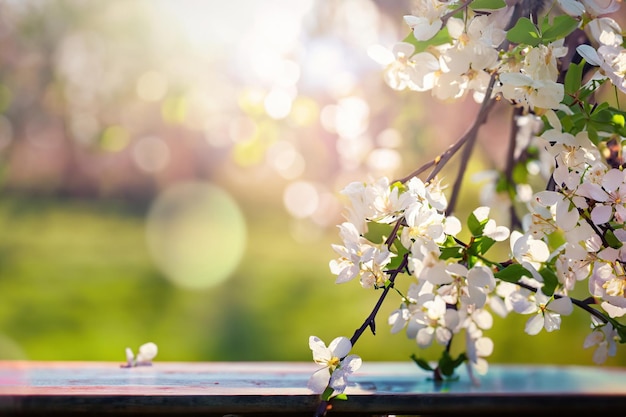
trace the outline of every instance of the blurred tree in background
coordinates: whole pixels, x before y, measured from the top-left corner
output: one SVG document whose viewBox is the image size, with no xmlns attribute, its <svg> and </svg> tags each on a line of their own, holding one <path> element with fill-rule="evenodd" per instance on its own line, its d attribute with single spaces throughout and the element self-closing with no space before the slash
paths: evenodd
<svg viewBox="0 0 626 417">
<path fill-rule="evenodd" d="M 124 360 L 124 349 L 153 340 L 160 348 L 158 360 L 309 360 L 308 335 L 326 338 L 351 331 L 371 307 L 377 294 L 368 298 L 355 286 L 331 286 L 328 266 L 342 213 L 336 193 L 350 181 L 383 175 L 399 177 L 446 148 L 474 115 L 472 102 L 447 107 L 411 93 L 393 92 L 383 83 L 381 69 L 366 54 L 372 44 L 390 45 L 408 33 L 400 17 L 411 9 L 408 1 L 236 1 L 221 3 L 187 0 L 128 1 L 8 0 L 0 1 L 0 280 L 0 359 L 85 360 Z M 491 332 L 498 348 L 492 362 L 555 362 L 554 351 L 563 363 L 591 363 L 591 353 L 576 349 L 563 355 L 563 345 L 580 346 L 585 335 L 565 326 L 558 335 L 539 335 L 546 343 L 527 343 L 531 337 L 506 335 L 507 326 L 523 327 L 523 318 L 511 317 Z M 359 346 L 359 353 L 373 360 L 408 360 L 415 343 L 387 334 L 386 323 L 379 323 L 378 334 Z M 483 167 L 497 166 L 505 151 L 504 140 L 485 130 Z M 389 351 L 388 337 L 396 338 L 394 351 Z M 338 313 L 344 302 L 353 306 Z"/>
</svg>

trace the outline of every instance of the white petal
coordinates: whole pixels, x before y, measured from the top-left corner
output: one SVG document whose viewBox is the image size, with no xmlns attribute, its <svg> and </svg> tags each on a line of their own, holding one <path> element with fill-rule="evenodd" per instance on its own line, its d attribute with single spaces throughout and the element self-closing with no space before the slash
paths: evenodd
<svg viewBox="0 0 626 417">
<path fill-rule="evenodd" d="M 608 313 L 611 318 L 621 317 L 625 315 L 626 313 L 626 308 L 616 306 L 610 303 L 605 301 L 601 305 L 604 310 Z"/>
<path fill-rule="evenodd" d="M 602 332 L 596 330 L 589 334 L 585 339 L 583 344 L 583 348 L 587 349 L 588 348 L 597 345 L 603 341 L 604 340 L 604 336 Z"/>
<path fill-rule="evenodd" d="M 427 347 L 431 345 L 434 337 L 434 329 L 430 327 L 420 329 L 417 333 L 416 340 L 419 347 L 423 348 Z"/>
<path fill-rule="evenodd" d="M 529 86 L 533 84 L 533 80 L 529 77 L 523 74 L 519 73 L 502 73 L 499 77 L 500 81 L 505 84 L 509 84 L 513 86 L 518 87 Z"/>
<path fill-rule="evenodd" d="M 329 346 L 329 349 L 332 353 L 332 355 L 341 358 L 345 357 L 350 351 L 352 347 L 350 340 L 345 337 L 338 337 L 333 340 Z"/>
<path fill-rule="evenodd" d="M 560 329 L 561 319 L 560 315 L 555 313 L 545 312 L 544 315 L 544 326 L 547 332 L 551 332 L 555 330 L 559 330 Z"/>
<path fill-rule="evenodd" d="M 602 344 L 598 346 L 598 347 L 595 351 L 592 358 L 595 364 L 600 365 L 604 364 L 605 363 L 608 356 L 608 351 L 607 346 L 606 344 Z"/>
<path fill-rule="evenodd" d="M 137 362 L 149 362 L 153 360 L 156 356 L 158 352 L 158 348 L 156 344 L 152 342 L 147 342 L 149 343 L 144 344 L 139 347 L 139 351 L 137 357 Z"/>
<path fill-rule="evenodd" d="M 415 47 L 411 44 L 406 42 L 397 42 L 393 47 L 392 52 L 395 58 L 396 57 L 400 56 L 407 57 L 411 57 L 415 51 Z M 386 184 L 385 183 L 385 188 L 387 188 Z"/>
<path fill-rule="evenodd" d="M 309 346 L 312 351 L 314 361 L 321 364 L 326 364 L 331 358 L 331 353 L 322 340 L 315 336 L 310 336 L 309 341 Z"/>
<path fill-rule="evenodd" d="M 362 359 L 357 355 L 352 354 L 354 355 L 348 355 L 341 363 L 341 369 L 345 371 L 345 372 L 352 373 L 359 369 L 361 367 L 362 363 Z"/>
<path fill-rule="evenodd" d="M 623 184 L 624 180 L 624 174 L 622 171 L 615 169 L 610 169 L 604 176 L 602 180 L 602 186 L 606 191 L 611 192 L 616 190 Z"/>
<path fill-rule="evenodd" d="M 456 236 L 462 229 L 462 225 L 459 219 L 453 216 L 449 216 L 445 218 L 444 228 L 444 232 L 448 235 L 452 236 Z"/>
<path fill-rule="evenodd" d="M 493 324 L 493 318 L 489 311 L 482 309 L 476 311 L 472 314 L 472 318 L 478 327 L 486 330 L 491 328 Z"/>
<path fill-rule="evenodd" d="M 481 206 L 481 207 L 476 208 L 473 212 L 474 215 L 479 222 L 481 222 L 486 219 L 487 219 L 490 211 L 490 208 L 485 206 Z"/>
<path fill-rule="evenodd" d="M 379 64 L 386 66 L 394 62 L 395 58 L 394 54 L 386 48 L 380 45 L 376 44 L 371 46 L 367 49 L 367 53 L 369 57 Z"/>
<path fill-rule="evenodd" d="M 476 348 L 479 356 L 485 357 L 491 355 L 493 351 L 494 345 L 493 341 L 490 338 L 486 337 L 480 337 L 476 342 Z"/>
<path fill-rule="evenodd" d="M 310 378 L 306 386 L 315 393 L 320 394 L 325 390 L 329 383 L 330 377 L 330 373 L 328 368 L 321 368 L 314 373 Z"/>
<path fill-rule="evenodd" d="M 602 60 L 595 49 L 589 45 L 583 44 L 584 45 L 579 45 L 576 49 L 579 54 L 590 64 L 596 66 L 601 66 Z"/>
<path fill-rule="evenodd" d="M 594 224 L 598 225 L 603 224 L 609 222 L 612 217 L 613 211 L 612 206 L 606 205 L 598 205 L 591 211 L 591 218 Z"/>
<path fill-rule="evenodd" d="M 442 26 L 442 20 L 438 19 L 432 22 L 427 22 L 429 20 L 425 19 L 413 28 L 413 33 L 415 38 L 419 41 L 424 41 L 429 40 L 435 36 L 438 33 Z"/>
<path fill-rule="evenodd" d="M 347 386 L 347 377 L 349 373 L 341 369 L 339 369 L 332 373 L 329 383 L 329 387 L 333 388 L 335 394 L 343 393 Z"/>
<path fill-rule="evenodd" d="M 564 201 L 557 205 L 556 216 L 556 222 L 558 226 L 562 228 L 566 232 L 571 230 L 578 224 L 579 216 L 578 209 L 577 211 L 575 207 L 570 209 L 568 201 Z"/>
<path fill-rule="evenodd" d="M 585 12 L 585 8 L 583 4 L 575 0 L 556 0 L 559 4 L 563 11 L 571 16 L 581 16 Z"/>
<path fill-rule="evenodd" d="M 525 332 L 530 335 L 535 335 L 540 332 L 544 325 L 544 319 L 542 314 L 536 314 L 529 319 L 526 323 L 525 328 Z"/>
<path fill-rule="evenodd" d="M 573 305 L 569 297 L 560 297 L 562 298 L 557 298 L 550 302 L 548 308 L 552 311 L 556 312 L 563 315 L 568 315 L 572 313 L 573 309 Z"/>
<path fill-rule="evenodd" d="M 131 348 L 127 347 L 125 350 L 126 357 L 128 364 L 132 364 L 132 362 L 134 359 L 134 354 Z"/>
<path fill-rule="evenodd" d="M 533 313 L 537 311 L 537 305 L 531 302 L 525 297 L 520 294 L 516 293 L 511 298 L 511 304 L 514 311 L 520 314 L 529 314 Z"/>
</svg>

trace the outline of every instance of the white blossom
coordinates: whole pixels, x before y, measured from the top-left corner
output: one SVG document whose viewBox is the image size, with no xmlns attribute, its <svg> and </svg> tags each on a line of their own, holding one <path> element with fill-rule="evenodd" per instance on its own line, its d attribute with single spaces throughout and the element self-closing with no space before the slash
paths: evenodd
<svg viewBox="0 0 626 417">
<path fill-rule="evenodd" d="M 573 309 L 571 298 L 563 296 L 558 298 L 554 297 L 549 297 L 539 290 L 531 297 L 533 301 L 523 298 L 518 298 L 514 305 L 514 310 L 522 314 L 534 314 L 527 322 L 524 331 L 530 335 L 536 335 L 544 328 L 549 332 L 560 329 L 561 315 L 570 315 Z"/>
<path fill-rule="evenodd" d="M 322 340 L 315 336 L 309 337 L 309 346 L 312 351 L 314 362 L 322 366 L 310 378 L 308 382 L 307 387 L 317 394 L 324 392 L 327 387 L 333 388 L 335 394 L 343 393 L 346 388 L 348 376 L 360 368 L 362 362 L 360 357 L 356 355 L 348 355 L 352 347 L 350 340 L 344 337 L 338 337 L 333 340 L 327 348 L 325 344 Z"/>
</svg>

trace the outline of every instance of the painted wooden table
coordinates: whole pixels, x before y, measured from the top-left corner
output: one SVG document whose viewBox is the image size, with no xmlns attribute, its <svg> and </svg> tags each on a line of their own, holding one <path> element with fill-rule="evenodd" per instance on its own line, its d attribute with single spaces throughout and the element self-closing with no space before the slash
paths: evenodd
<svg viewBox="0 0 626 417">
<path fill-rule="evenodd" d="M 306 387 L 307 380 L 317 367 L 311 363 L 164 363 L 156 362 L 152 367 L 121 368 L 119 363 L 95 362 L 56 362 L 0 361 L 0 416 L 142 415 L 263 416 L 312 416 L 319 400 Z M 626 369 L 594 367 L 492 366 L 488 375 L 482 377 L 480 386 L 472 385 L 463 370 L 458 381 L 435 385 L 425 372 L 408 363 L 366 363 L 352 379 L 347 391 L 349 401 L 335 401 L 330 415 L 368 416 L 392 414 L 414 415 L 437 414 L 475 414 L 580 415 L 586 413 L 591 416 L 626 415 Z"/>
</svg>

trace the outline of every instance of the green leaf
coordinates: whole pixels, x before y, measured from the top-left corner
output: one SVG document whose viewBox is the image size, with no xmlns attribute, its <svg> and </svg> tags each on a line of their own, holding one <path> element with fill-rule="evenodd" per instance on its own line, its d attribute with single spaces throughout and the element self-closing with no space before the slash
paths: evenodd
<svg viewBox="0 0 626 417">
<path fill-rule="evenodd" d="M 485 221 L 480 222 L 476 217 L 473 212 L 468 216 L 467 224 L 469 229 L 473 236 L 481 236 L 485 225 L 488 220 L 488 219 L 483 220 Z"/>
<path fill-rule="evenodd" d="M 367 231 L 364 235 L 365 238 L 371 242 L 376 243 L 382 243 L 385 238 L 389 236 L 393 229 L 393 225 L 387 224 L 379 223 L 371 221 L 367 223 Z"/>
<path fill-rule="evenodd" d="M 441 373 L 445 376 L 450 377 L 454 375 L 455 369 L 463 363 L 467 358 L 465 354 L 466 353 L 462 353 L 455 359 L 452 358 L 447 350 L 442 352 L 442 356 L 438 363 Z"/>
<path fill-rule="evenodd" d="M 387 266 L 386 270 L 395 270 L 399 268 L 404 260 L 404 256 L 409 250 L 404 247 L 397 238 L 393 246 L 396 250 L 396 256 L 392 257 L 391 260 Z"/>
<path fill-rule="evenodd" d="M 615 235 L 612 229 L 607 229 L 604 234 L 604 237 L 611 248 L 617 249 L 622 248 L 623 244 Z"/>
<path fill-rule="evenodd" d="M 415 53 L 423 52 L 430 46 L 436 46 L 451 42 L 453 40 L 449 34 L 447 27 L 443 27 L 434 37 L 429 40 L 425 41 L 419 41 L 414 37 L 413 32 L 410 32 L 403 41 L 404 42 L 411 44 L 415 47 Z"/>
<path fill-rule="evenodd" d="M 509 30 L 506 37 L 510 41 L 514 43 L 520 44 L 524 44 L 532 46 L 537 46 L 541 41 L 541 36 L 537 28 L 530 19 L 523 17 L 518 20 L 514 27 Z"/>
<path fill-rule="evenodd" d="M 545 268 L 541 269 L 539 272 L 543 279 L 545 285 L 540 289 L 545 295 L 552 296 L 558 284 L 558 278 L 555 271 L 555 268 L 552 266 Z"/>
<path fill-rule="evenodd" d="M 580 64 L 570 63 L 567 71 L 564 82 L 565 93 L 573 95 L 580 89 L 582 83 L 582 79 L 584 63 L 578 63 Z"/>
<path fill-rule="evenodd" d="M 495 240 L 492 239 L 486 236 L 481 236 L 476 238 L 472 244 L 472 249 L 475 249 L 475 254 L 479 255 L 483 255 L 495 244 Z"/>
<path fill-rule="evenodd" d="M 348 398 L 348 397 L 345 393 L 341 393 L 334 397 L 333 398 L 333 399 L 338 400 L 347 400 Z"/>
<path fill-rule="evenodd" d="M 486 10 L 498 9 L 502 8 L 506 6 L 505 0 L 474 0 L 471 4 L 472 9 L 477 10 Z"/>
<path fill-rule="evenodd" d="M 565 37 L 575 30 L 578 27 L 579 21 L 568 15 L 564 14 L 555 17 L 552 23 L 549 27 L 544 27 L 542 37 L 543 43 L 548 43 Z"/>
<path fill-rule="evenodd" d="M 528 183 L 528 171 L 526 163 L 519 163 L 514 166 L 512 174 L 512 178 L 514 183 L 519 184 L 523 184 Z M 515 194 L 517 191 L 514 187 L 510 187 Z"/>
<path fill-rule="evenodd" d="M 507 282 L 516 283 L 520 280 L 522 276 L 532 277 L 531 272 L 519 264 L 511 264 L 504 268 L 494 274 L 495 278 L 502 280 Z"/>
<path fill-rule="evenodd" d="M 617 114 L 613 114 L 612 119 L 613 120 L 611 120 L 614 125 L 624 128 L 625 126 L 625 118 L 624 114 L 616 113 Z"/>
<path fill-rule="evenodd" d="M 462 258 L 463 254 L 463 250 L 461 247 L 457 246 L 455 247 L 449 247 L 441 248 L 441 250 L 439 258 L 443 260 L 446 260 L 452 258 Z"/>
<path fill-rule="evenodd" d="M 424 370 L 429 371 L 434 371 L 434 370 L 427 361 L 422 358 L 417 357 L 414 353 L 413 355 L 412 353 L 411 358 L 417 365 L 419 367 Z"/>
</svg>

